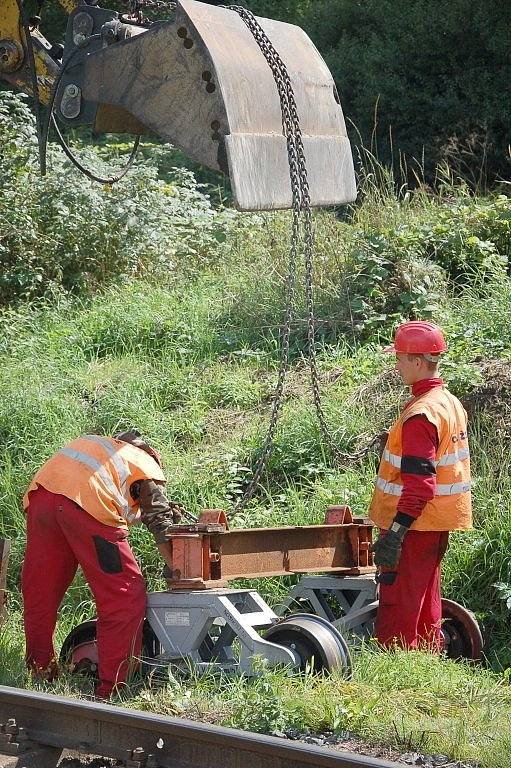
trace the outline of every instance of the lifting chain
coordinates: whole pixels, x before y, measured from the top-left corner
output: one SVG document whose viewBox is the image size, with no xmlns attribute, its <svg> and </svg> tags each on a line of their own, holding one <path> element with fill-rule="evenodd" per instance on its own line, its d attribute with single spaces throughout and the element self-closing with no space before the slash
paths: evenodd
<svg viewBox="0 0 511 768">
<path fill-rule="evenodd" d="M 286 285 L 286 305 L 281 336 L 281 350 L 277 382 L 273 397 L 269 426 L 254 473 L 242 497 L 235 506 L 231 516 L 245 508 L 259 484 L 272 449 L 276 429 L 283 403 L 284 385 L 289 363 L 290 330 L 292 319 L 301 224 L 303 215 L 305 286 L 307 306 L 307 345 L 313 400 L 321 430 L 332 454 L 339 463 L 353 462 L 366 454 L 379 441 L 379 436 L 374 437 L 362 450 L 352 454 L 340 452 L 328 427 L 321 401 L 320 386 L 316 356 L 313 284 L 313 262 L 314 240 L 311 204 L 305 155 L 299 117 L 290 76 L 284 63 L 270 40 L 252 12 L 242 6 L 234 5 L 227 8 L 237 13 L 249 29 L 271 69 L 280 98 L 283 134 L 286 138 L 292 195 L 292 229 L 288 273 Z M 175 10 L 177 4 L 163 0 L 128 0 L 129 12 L 142 18 L 142 8 Z M 111 179 L 99 179 L 76 162 L 76 158 L 70 157 L 90 178 L 105 183 L 112 183 L 122 177 L 132 163 L 138 144 L 137 140 L 127 165 L 118 176 Z M 71 59 L 67 60 L 53 89 L 48 115 L 52 116 L 53 103 L 58 84 Z M 42 130 L 44 146 L 47 140 L 49 116 Z M 59 138 L 58 126 L 54 123 Z"/>
<path fill-rule="evenodd" d="M 307 306 L 308 354 L 313 400 L 322 433 L 335 459 L 340 463 L 352 462 L 366 454 L 377 441 L 377 437 L 373 438 L 368 446 L 356 453 L 350 454 L 341 452 L 335 443 L 328 427 L 321 401 L 319 377 L 316 358 L 313 285 L 313 262 L 314 240 L 311 204 L 305 154 L 301 129 L 294 92 L 287 68 L 270 40 L 252 12 L 242 6 L 234 5 L 228 7 L 239 15 L 250 31 L 264 56 L 272 72 L 280 99 L 283 133 L 286 138 L 292 195 L 292 232 L 286 294 L 286 307 L 283 325 L 280 364 L 268 429 L 254 473 L 242 497 L 235 506 L 232 515 L 236 514 L 248 504 L 258 485 L 270 454 L 278 420 L 283 402 L 284 382 L 289 362 L 289 344 L 301 220 L 303 213 L 303 228 L 305 271 L 305 286 Z"/>
</svg>

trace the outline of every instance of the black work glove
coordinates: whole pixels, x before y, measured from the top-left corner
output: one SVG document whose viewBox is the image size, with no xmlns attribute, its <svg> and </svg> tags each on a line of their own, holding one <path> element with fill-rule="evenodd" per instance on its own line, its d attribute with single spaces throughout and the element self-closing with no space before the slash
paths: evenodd
<svg viewBox="0 0 511 768">
<path fill-rule="evenodd" d="M 160 484 L 152 480 L 141 480 L 139 488 L 139 501 L 141 516 L 141 520 L 147 527 L 154 536 L 157 543 L 162 543 L 166 541 L 168 537 L 168 529 L 179 522 L 185 512 L 184 508 L 179 503 L 168 500 L 166 495 Z"/>
<path fill-rule="evenodd" d="M 402 541 L 408 529 L 407 526 L 399 524 L 394 521 L 389 529 L 384 535 L 380 535 L 378 539 L 373 545 L 371 550 L 374 554 L 374 563 L 378 566 L 392 568 L 397 566 L 401 555 Z"/>
<path fill-rule="evenodd" d="M 374 562 L 376 566 L 381 566 L 391 568 L 397 566 L 401 555 L 402 538 L 397 534 L 389 530 L 383 537 L 381 534 L 377 541 L 372 545 L 372 551 L 374 554 Z"/>
</svg>

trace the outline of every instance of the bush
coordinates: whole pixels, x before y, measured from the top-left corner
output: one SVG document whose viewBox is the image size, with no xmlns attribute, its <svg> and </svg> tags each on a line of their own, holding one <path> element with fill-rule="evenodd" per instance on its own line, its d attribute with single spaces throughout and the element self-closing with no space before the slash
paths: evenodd
<svg viewBox="0 0 511 768">
<path fill-rule="evenodd" d="M 401 320 L 437 316 L 449 292 L 465 291 L 470 283 L 482 290 L 482 284 L 503 279 L 511 266 L 511 200 L 503 195 L 490 198 L 475 198 L 459 189 L 450 188 L 444 197 L 429 200 L 409 210 L 403 204 L 400 216 L 394 214 L 388 225 L 381 221 L 385 216 L 368 220 L 367 213 L 355 213 L 354 224 L 361 226 L 352 233 L 351 247 L 348 252 L 345 287 L 356 329 L 365 338 L 375 331 L 391 327 Z M 381 207 L 384 211 L 389 204 L 382 200 Z"/>
<path fill-rule="evenodd" d="M 137 275 L 150 273 L 160 277 L 165 276 L 179 265 L 184 269 L 218 258 L 218 253 L 233 215 L 215 211 L 206 195 L 199 189 L 191 172 L 181 169 L 175 171 L 173 181 L 169 182 L 158 178 L 157 168 L 148 161 L 136 167 L 118 184 L 111 186 L 90 182 L 71 166 L 60 148 L 50 146 L 48 176 L 40 178 L 36 164 L 37 146 L 34 119 L 24 98 L 0 91 L 0 212 L 0 306 L 46 295 L 59 288 L 76 293 L 88 292 L 114 279 L 132 279 Z M 98 168 L 98 156 L 92 149 L 84 153 L 86 164 Z"/>
<path fill-rule="evenodd" d="M 410 178 L 418 167 L 434 180 L 436 165 L 444 159 L 475 187 L 480 187 L 500 176 L 507 179 L 509 172 L 509 127 L 507 117 L 511 110 L 511 94 L 508 85 L 511 74 L 511 60 L 508 42 L 511 31 L 511 16 L 500 0 L 488 0 L 484 4 L 468 0 L 320 0 L 288 0 L 279 4 L 266 0 L 250 0 L 249 5 L 255 12 L 299 24 L 307 31 L 323 55 L 336 81 L 345 115 L 357 126 L 364 144 L 371 147 L 385 163 L 399 163 L 404 153 L 410 164 Z"/>
</svg>

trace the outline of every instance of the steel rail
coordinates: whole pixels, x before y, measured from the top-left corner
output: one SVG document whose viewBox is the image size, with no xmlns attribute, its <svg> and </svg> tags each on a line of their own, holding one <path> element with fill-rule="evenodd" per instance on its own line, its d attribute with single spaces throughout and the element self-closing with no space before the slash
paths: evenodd
<svg viewBox="0 0 511 768">
<path fill-rule="evenodd" d="M 396 763 L 365 756 L 361 756 L 296 742 L 289 742 L 279 738 L 257 734 L 109 705 L 0 686 L 0 724 L 14 718 L 17 726 L 24 728 L 33 748 L 52 748 L 76 750 L 87 754 L 126 760 L 133 749 L 138 751 L 125 764 L 144 767 L 149 754 L 154 756 L 146 764 L 166 768 L 267 768 L 400 768 Z"/>
</svg>

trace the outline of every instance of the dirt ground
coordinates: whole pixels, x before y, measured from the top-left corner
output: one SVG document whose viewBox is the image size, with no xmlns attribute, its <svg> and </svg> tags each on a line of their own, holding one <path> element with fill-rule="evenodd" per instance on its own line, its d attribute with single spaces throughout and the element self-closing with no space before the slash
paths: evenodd
<svg viewBox="0 0 511 768">
<path fill-rule="evenodd" d="M 491 420 L 493 429 L 500 431 L 506 437 L 511 439 L 511 361 L 503 360 L 494 360 L 485 362 L 480 365 L 480 371 L 484 381 L 474 388 L 463 400 L 463 404 L 468 413 L 469 421 L 477 415 Z"/>
</svg>

